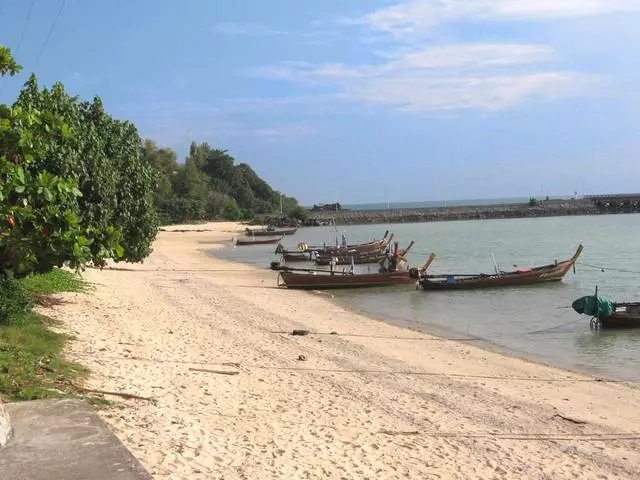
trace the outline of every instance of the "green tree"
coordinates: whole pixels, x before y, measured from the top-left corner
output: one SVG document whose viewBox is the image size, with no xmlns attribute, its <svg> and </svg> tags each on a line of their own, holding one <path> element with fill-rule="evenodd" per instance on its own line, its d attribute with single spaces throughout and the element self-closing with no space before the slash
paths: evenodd
<svg viewBox="0 0 640 480">
<path fill-rule="evenodd" d="M 38 111 L 47 116 L 59 116 L 64 118 L 68 130 L 73 132 L 70 143 L 51 142 L 51 146 L 45 154 L 36 157 L 37 168 L 76 181 L 82 194 L 78 201 L 82 215 L 83 224 L 96 240 L 89 245 L 92 263 L 103 265 L 106 258 L 113 258 L 113 252 L 107 247 L 114 232 L 120 236 L 123 253 L 115 259 L 136 262 L 141 261 L 151 252 L 151 244 L 157 232 L 157 218 L 154 206 L 154 196 L 158 180 L 156 172 L 143 158 L 144 151 L 141 140 L 134 125 L 129 122 L 114 119 L 105 112 L 100 98 L 96 97 L 92 102 L 83 102 L 67 94 L 61 84 L 56 84 L 50 89 L 39 89 L 36 78 L 32 75 L 18 97 L 16 107 Z"/>
<path fill-rule="evenodd" d="M 0 77 L 5 75 L 14 76 L 22 70 L 22 66 L 17 64 L 11 53 L 10 49 L 1 45 L 0 46 Z"/>
<path fill-rule="evenodd" d="M 41 159 L 56 150 L 64 151 L 71 148 L 74 141 L 74 133 L 56 112 L 44 112 L 36 108 L 0 105 L 0 206 L 0 272 L 4 275 L 23 276 L 32 272 L 43 272 L 67 262 L 74 267 L 80 267 L 91 258 L 91 245 L 97 243 L 93 232 L 81 221 L 79 200 L 83 197 L 76 180 L 53 174 L 42 167 Z M 103 254 L 113 257 L 123 254 L 119 242 L 119 232 L 110 227 L 103 232 L 100 244 Z M 0 46 L 0 71 L 2 75 L 14 73 L 20 69 L 5 48 Z"/>
</svg>

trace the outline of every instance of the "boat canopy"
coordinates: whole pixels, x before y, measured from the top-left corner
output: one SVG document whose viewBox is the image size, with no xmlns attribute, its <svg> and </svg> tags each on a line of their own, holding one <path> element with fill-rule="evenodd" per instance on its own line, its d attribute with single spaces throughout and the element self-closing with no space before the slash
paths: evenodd
<svg viewBox="0 0 640 480">
<path fill-rule="evenodd" d="M 578 313 L 598 317 L 608 317 L 612 315 L 616 312 L 616 304 L 608 299 L 597 295 L 583 296 L 572 303 L 572 308 Z"/>
</svg>

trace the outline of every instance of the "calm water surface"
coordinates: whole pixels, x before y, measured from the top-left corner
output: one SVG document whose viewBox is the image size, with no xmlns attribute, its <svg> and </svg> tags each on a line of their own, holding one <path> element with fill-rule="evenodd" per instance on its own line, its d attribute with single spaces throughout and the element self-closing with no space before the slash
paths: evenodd
<svg viewBox="0 0 640 480">
<path fill-rule="evenodd" d="M 567 368 L 619 379 L 640 381 L 640 330 L 593 332 L 589 329 L 589 318 L 576 314 L 569 306 L 577 297 L 592 294 L 597 284 L 600 294 L 616 301 L 640 301 L 640 215 L 598 216 L 472 221 L 408 224 L 348 226 L 338 228 L 339 235 L 345 232 L 350 243 L 358 243 L 381 237 L 387 228 L 395 234 L 403 248 L 411 239 L 417 242 L 409 256 L 412 265 L 422 265 L 430 253 L 435 251 L 437 258 L 430 268 L 431 273 L 490 273 L 494 271 L 492 252 L 501 270 L 509 270 L 514 267 L 537 266 L 572 257 L 579 243 L 584 244 L 585 249 L 575 273 L 569 272 L 562 283 L 515 288 L 443 292 L 418 291 L 411 287 L 395 287 L 388 289 L 339 290 L 331 292 L 335 299 L 347 306 L 394 323 L 413 327 L 450 338 L 474 338 L 474 344 Z M 232 247 L 219 251 L 214 255 L 265 267 L 278 258 L 273 254 L 274 246 Z M 295 236 L 285 237 L 283 244 L 293 249 L 301 239 L 314 244 L 335 243 L 336 229 L 327 227 L 299 229 Z M 605 267 L 605 272 L 591 265 Z"/>
</svg>

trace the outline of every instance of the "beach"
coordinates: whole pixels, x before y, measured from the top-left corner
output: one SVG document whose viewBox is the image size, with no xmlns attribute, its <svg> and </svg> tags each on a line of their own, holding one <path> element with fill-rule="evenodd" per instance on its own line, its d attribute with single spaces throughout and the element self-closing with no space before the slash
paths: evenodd
<svg viewBox="0 0 640 480">
<path fill-rule="evenodd" d="M 62 323 L 59 328 L 73 336 L 67 356 L 92 370 L 86 388 L 135 394 L 148 400 L 107 396 L 116 406 L 100 409 L 101 416 L 157 479 L 333 479 L 424 478 L 623 479 L 640 478 L 640 391 L 635 383 L 615 382 L 557 369 L 407 329 L 355 313 L 333 303 L 330 294 L 276 289 L 276 273 L 206 255 L 207 249 L 220 248 L 245 227 L 234 223 L 212 223 L 201 225 L 171 227 L 159 234 L 152 255 L 142 264 L 113 264 L 104 270 L 88 269 L 82 275 L 96 287 L 88 294 L 61 294 L 62 302 L 42 311 Z M 292 329 L 307 329 L 311 335 L 292 336 Z"/>
</svg>

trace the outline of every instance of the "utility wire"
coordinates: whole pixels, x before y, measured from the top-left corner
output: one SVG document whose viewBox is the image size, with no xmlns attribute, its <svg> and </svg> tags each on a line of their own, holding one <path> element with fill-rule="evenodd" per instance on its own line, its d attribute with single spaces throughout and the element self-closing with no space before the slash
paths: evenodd
<svg viewBox="0 0 640 480">
<path fill-rule="evenodd" d="M 58 20 L 61 15 L 66 3 L 66 0 L 62 0 L 60 7 L 53 21 L 50 29 L 38 55 L 35 62 L 34 69 L 35 70 L 44 51 L 52 35 Z"/>
<path fill-rule="evenodd" d="M 26 19 L 22 29 L 16 49 L 16 58 L 19 52 L 30 20 L 34 5 L 36 1 L 37 0 L 32 0 L 30 4 Z"/>
</svg>

